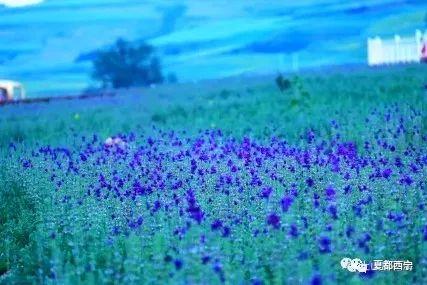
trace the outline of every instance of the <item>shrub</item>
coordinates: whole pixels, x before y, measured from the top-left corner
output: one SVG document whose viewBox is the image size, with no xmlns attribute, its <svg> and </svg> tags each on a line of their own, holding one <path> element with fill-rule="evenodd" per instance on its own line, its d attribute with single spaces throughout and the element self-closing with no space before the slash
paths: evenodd
<svg viewBox="0 0 427 285">
<path fill-rule="evenodd" d="M 177 77 L 175 73 L 169 73 L 167 77 L 167 82 L 170 83 L 177 83 L 178 81 Z"/>
<path fill-rule="evenodd" d="M 284 78 L 282 74 L 279 74 L 276 78 L 276 84 L 281 92 L 283 92 L 291 87 L 291 83 L 289 79 Z"/>
</svg>

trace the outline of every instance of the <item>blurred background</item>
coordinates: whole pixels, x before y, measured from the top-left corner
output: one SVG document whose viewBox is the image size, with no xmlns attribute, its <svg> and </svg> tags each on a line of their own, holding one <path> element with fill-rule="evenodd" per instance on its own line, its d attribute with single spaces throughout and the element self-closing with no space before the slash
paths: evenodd
<svg viewBox="0 0 427 285">
<path fill-rule="evenodd" d="M 380 0 L 358 1 L 322 0 L 280 1 L 274 4 L 263 1 L 205 1 L 183 0 L 178 1 L 96 0 L 63 0 L 59 1 L 25 0 L 1 0 L 0 5 L 0 78 L 21 81 L 27 89 L 28 97 L 47 96 L 59 96 L 77 93 L 89 87 L 98 87 L 104 84 L 94 74 L 94 61 L 99 57 L 100 51 L 110 51 L 120 38 L 124 48 L 138 48 L 147 44 L 152 46 L 155 59 L 148 64 L 157 65 L 162 74 L 162 82 L 186 82 L 248 74 L 269 74 L 281 71 L 293 71 L 343 64 L 366 65 L 366 38 L 375 36 L 388 37 L 397 34 L 413 36 L 416 29 L 424 29 L 426 25 L 427 2 L 420 0 Z"/>
</svg>

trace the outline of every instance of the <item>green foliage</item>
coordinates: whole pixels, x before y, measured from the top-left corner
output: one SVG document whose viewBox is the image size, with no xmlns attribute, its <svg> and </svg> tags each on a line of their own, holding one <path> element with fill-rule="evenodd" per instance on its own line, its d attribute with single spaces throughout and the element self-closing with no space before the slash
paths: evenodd
<svg viewBox="0 0 427 285">
<path fill-rule="evenodd" d="M 37 200 L 30 190 L 25 184 L 25 180 L 19 172 L 19 170 L 5 160 L 0 157 L 0 165 L 2 165 L 0 172 L 0 180 L 1 184 L 0 189 L 0 218 L 0 284 L 2 276 L 6 276 L 19 266 L 24 266 L 26 249 L 32 244 L 31 240 L 31 236 L 36 228 L 37 216 Z"/>
<path fill-rule="evenodd" d="M 163 76 L 161 71 L 161 67 L 159 59 L 153 55 L 153 47 L 149 45 L 145 44 L 136 45 L 122 39 L 118 39 L 114 46 L 98 52 L 93 62 L 94 69 L 92 76 L 94 79 L 100 81 L 104 87 L 123 88 L 134 86 L 146 86 L 163 82 Z"/>
</svg>

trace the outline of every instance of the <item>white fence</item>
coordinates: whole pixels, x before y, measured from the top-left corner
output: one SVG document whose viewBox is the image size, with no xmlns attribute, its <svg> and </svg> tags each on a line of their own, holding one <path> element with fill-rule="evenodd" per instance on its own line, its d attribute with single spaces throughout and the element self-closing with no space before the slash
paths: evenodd
<svg viewBox="0 0 427 285">
<path fill-rule="evenodd" d="M 422 53 L 423 42 L 427 42 L 427 30 L 423 35 L 420 30 L 416 30 L 415 37 L 400 37 L 399 35 L 395 35 L 393 39 L 389 39 L 383 40 L 378 37 L 372 38 L 368 38 L 367 42 L 368 54 L 367 52 L 368 60 L 368 65 L 372 66 L 376 65 L 401 63 L 416 62 L 420 62 Z"/>
</svg>

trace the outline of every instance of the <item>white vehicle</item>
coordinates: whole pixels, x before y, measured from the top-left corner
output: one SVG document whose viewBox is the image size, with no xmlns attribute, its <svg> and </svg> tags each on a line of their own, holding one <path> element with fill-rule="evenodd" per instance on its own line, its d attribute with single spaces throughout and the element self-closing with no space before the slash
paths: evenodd
<svg viewBox="0 0 427 285">
<path fill-rule="evenodd" d="M 25 99 L 25 90 L 22 84 L 18 82 L 9 80 L 1 80 L 0 78 L 0 103 L 10 101 L 21 99 Z"/>
</svg>

